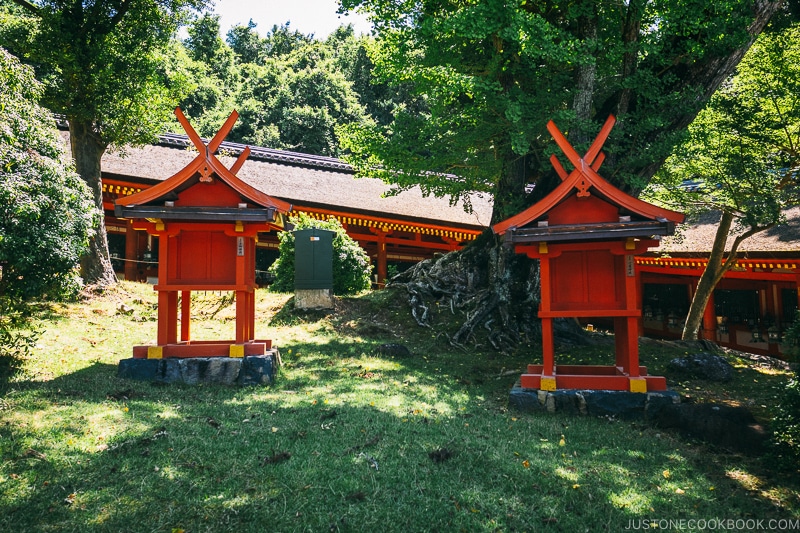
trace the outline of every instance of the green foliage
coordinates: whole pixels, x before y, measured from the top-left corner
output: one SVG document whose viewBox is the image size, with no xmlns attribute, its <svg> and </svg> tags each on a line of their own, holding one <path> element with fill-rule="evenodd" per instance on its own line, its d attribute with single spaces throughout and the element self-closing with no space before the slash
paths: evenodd
<svg viewBox="0 0 800 533">
<path fill-rule="evenodd" d="M 800 189 L 797 178 L 800 167 L 800 37 L 800 25 L 793 25 L 780 31 L 762 34 L 739 65 L 737 74 L 723 85 L 689 128 L 686 141 L 679 146 L 652 182 L 648 195 L 683 211 L 694 212 L 717 210 L 731 213 L 741 230 L 765 228 L 782 221 L 782 210 L 800 201 Z M 688 179 L 702 186 L 699 193 L 679 185 Z"/>
<path fill-rule="evenodd" d="M 245 81 L 236 96 L 238 108 L 242 118 L 231 133 L 231 137 L 246 142 L 320 155 L 339 155 L 339 142 L 336 129 L 341 124 L 363 124 L 369 121 L 364 109 L 360 104 L 350 82 L 336 67 L 331 49 L 323 43 L 317 41 L 300 46 L 279 57 L 266 57 L 263 66 L 251 64 L 243 66 L 242 74 Z"/>
<path fill-rule="evenodd" d="M 651 183 L 646 195 L 671 207 L 692 214 L 712 210 L 721 212 L 708 264 L 701 277 L 690 308 L 683 334 L 684 338 L 694 338 L 700 326 L 703 311 L 716 284 L 733 264 L 739 245 L 747 238 L 785 221 L 784 209 L 800 202 L 798 175 L 800 168 L 800 43 L 800 24 L 762 34 L 739 65 L 737 74 L 725 83 L 689 128 L 686 141 L 678 147 Z M 736 226 L 734 239 L 729 239 L 733 222 Z M 682 186 L 682 182 L 691 181 L 692 187 Z"/>
<path fill-rule="evenodd" d="M 544 126 L 552 118 L 582 152 L 611 112 L 620 120 L 605 147 L 608 156 L 601 173 L 634 192 L 640 190 L 671 150 L 679 133 L 694 117 L 702 103 L 735 62 L 736 52 L 749 44 L 748 26 L 758 31 L 778 5 L 763 6 L 757 13 L 749 0 L 731 0 L 715 3 L 714 10 L 693 2 L 626 2 L 611 6 L 591 0 L 561 3 L 534 1 L 477 0 L 469 2 L 430 0 L 343 0 L 342 9 L 360 8 L 370 13 L 379 38 L 370 52 L 379 79 L 410 83 L 427 104 L 422 112 L 397 107 L 392 124 L 369 127 L 348 127 L 344 141 L 352 162 L 362 173 L 375 173 L 402 189 L 420 185 L 425 193 L 459 197 L 476 190 L 494 193 L 495 217 L 512 215 L 530 183 L 542 183 L 532 198 L 549 190 L 547 180 L 553 176 L 548 159 L 554 148 Z"/>
<path fill-rule="evenodd" d="M 791 361 L 797 362 L 800 361 L 800 310 L 798 310 L 796 314 L 795 319 L 785 330 L 783 342 L 787 350 L 787 354 Z"/>
<path fill-rule="evenodd" d="M 259 60 L 262 50 L 262 44 L 261 39 L 255 29 L 257 25 L 251 18 L 246 26 L 241 25 L 232 27 L 226 34 L 226 41 L 231 48 L 240 63 L 255 63 Z"/>
<path fill-rule="evenodd" d="M 259 37 L 254 22 L 230 28 L 225 44 L 219 38 L 219 16 L 206 14 L 189 25 L 189 38 L 183 42 L 189 57 L 182 62 L 195 80 L 196 88 L 180 104 L 202 135 L 210 136 L 234 107 L 241 117 L 227 139 L 232 141 L 329 156 L 340 156 L 340 129 L 346 125 L 366 126 L 371 123 L 370 113 L 383 118 L 397 105 L 386 85 L 372 86 L 372 65 L 366 55 L 368 38 L 356 38 L 351 27 L 343 26 L 322 42 L 290 28 L 289 23 L 274 26 L 264 38 Z"/>
<path fill-rule="evenodd" d="M 0 44 L 34 67 L 45 88 L 42 103 L 52 111 L 64 115 L 70 127 L 70 141 L 76 171 L 88 185 L 96 208 L 103 211 L 100 169 L 102 155 L 109 146 L 118 148 L 149 143 L 173 120 L 172 113 L 175 105 L 188 89 L 185 76 L 170 77 L 170 59 L 166 51 L 172 38 L 191 10 L 203 6 L 206 0 L 98 0 L 90 2 L 79 0 L 0 2 Z M 107 286 L 117 282 L 111 265 L 103 220 L 99 216 L 96 220 L 95 237 L 81 263 L 82 275 L 88 283 Z"/>
<path fill-rule="evenodd" d="M 6 380 L 36 343 L 37 334 L 28 328 L 29 301 L 40 298 L 60 299 L 74 294 L 79 282 L 75 269 L 81 254 L 86 249 L 93 219 L 88 189 L 67 163 L 58 139 L 53 116 L 37 104 L 42 88 L 33 76 L 33 71 L 0 47 L 0 125 L 0 211 L 0 381 Z"/>
<path fill-rule="evenodd" d="M 796 370 L 794 377 L 789 383 L 779 394 L 775 417 L 772 426 L 774 437 L 779 449 L 796 467 L 800 467 L 800 374 Z M 800 355 L 800 311 L 798 311 L 794 322 L 785 330 L 784 343 L 789 348 L 788 352 L 790 359 L 796 363 Z"/>
<path fill-rule="evenodd" d="M 794 377 L 785 388 L 779 392 L 775 418 L 772 424 L 772 431 L 779 450 L 783 452 L 796 467 L 800 467 L 800 375 L 795 371 Z M 787 359 L 796 364 L 800 359 L 800 311 L 798 311 L 792 324 L 787 328 L 784 334 L 783 344 L 786 350 Z"/>
<path fill-rule="evenodd" d="M 339 295 L 345 295 L 357 293 L 370 288 L 370 274 L 372 270 L 369 259 L 366 253 L 346 232 L 339 222 L 334 217 L 324 221 L 314 219 L 306 215 L 301 214 L 296 217 L 291 217 L 290 221 L 295 230 L 314 228 L 334 231 L 335 235 L 333 239 L 333 293 Z M 279 292 L 294 292 L 294 274 L 295 240 L 292 232 L 279 232 L 280 256 L 270 268 L 276 279 L 269 289 Z"/>
<path fill-rule="evenodd" d="M 67 163 L 58 139 L 52 115 L 35 103 L 42 89 L 29 69 L 4 50 L 0 48 L 0 92 L 3 96 L 3 103 L 0 107 L 0 124 L 5 125 L 0 131 L 0 262 L 3 266 L 0 295 L 18 301 L 25 301 L 41 297 L 60 298 L 74 293 L 78 282 L 74 268 L 86 248 L 94 214 L 88 189 Z"/>
<path fill-rule="evenodd" d="M 66 115 L 70 121 L 92 123 L 95 134 L 103 145 L 123 146 L 150 142 L 172 119 L 171 114 L 175 104 L 187 89 L 186 85 L 170 79 L 164 69 L 167 59 L 164 52 L 177 27 L 184 22 L 189 11 L 204 4 L 203 0 L 145 1 L 120 3 L 114 0 L 102 0 L 90 4 L 74 0 L 65 2 L 38 2 L 28 4 L 29 8 L 23 10 L 11 8 L 5 2 L 0 8 L 0 44 L 22 59 L 34 65 L 45 86 L 43 103 L 54 112 Z"/>
<path fill-rule="evenodd" d="M 0 387 L 7 383 L 10 379 L 21 370 L 25 361 L 31 357 L 37 342 L 41 335 L 41 331 L 33 326 L 29 320 L 30 316 L 28 306 L 19 302 L 13 301 L 0 295 Z"/>
</svg>

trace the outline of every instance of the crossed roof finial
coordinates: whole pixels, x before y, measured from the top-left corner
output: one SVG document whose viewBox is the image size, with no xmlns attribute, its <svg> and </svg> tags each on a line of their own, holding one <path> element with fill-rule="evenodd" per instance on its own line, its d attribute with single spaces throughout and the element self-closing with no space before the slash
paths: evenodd
<svg viewBox="0 0 800 533">
<path fill-rule="evenodd" d="M 550 158 L 551 162 L 562 181 L 572 178 L 575 173 L 580 174 L 581 178 L 576 184 L 578 191 L 577 197 L 586 197 L 590 195 L 588 189 L 591 184 L 588 176 L 600 177 L 597 172 L 605 159 L 605 155 L 601 151 L 602 147 L 607 139 L 616 121 L 614 115 L 610 115 L 587 152 L 582 158 L 580 156 L 551 119 L 547 124 L 547 128 L 564 154 L 574 167 L 573 171 L 568 174 L 554 153 Z"/>
<path fill-rule="evenodd" d="M 205 154 L 205 163 L 200 171 L 200 181 L 208 183 L 212 181 L 211 175 L 213 171 L 211 162 L 211 158 L 217 159 L 215 153 L 238 119 L 238 113 L 234 110 L 209 143 L 206 145 L 203 140 L 189 122 L 178 106 L 175 110 L 175 115 L 190 139 L 201 154 Z M 239 156 L 230 169 L 230 172 L 235 175 L 242 166 L 250 154 L 250 148 L 248 145 Z"/>
</svg>

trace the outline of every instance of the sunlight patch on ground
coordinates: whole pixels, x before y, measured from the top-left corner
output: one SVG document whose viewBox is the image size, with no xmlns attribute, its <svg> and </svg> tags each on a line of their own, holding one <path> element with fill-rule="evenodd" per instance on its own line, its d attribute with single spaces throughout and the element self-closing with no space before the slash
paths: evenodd
<svg viewBox="0 0 800 533">
<path fill-rule="evenodd" d="M 652 505 L 651 499 L 643 494 L 627 487 L 624 491 L 610 493 L 608 498 L 612 505 L 618 508 L 628 510 L 635 514 L 643 514 L 649 512 Z"/>
<path fill-rule="evenodd" d="M 752 491 L 757 491 L 762 485 L 762 480 L 756 476 L 739 469 L 731 469 L 726 472 L 727 477 L 739 483 L 744 489 Z"/>
</svg>

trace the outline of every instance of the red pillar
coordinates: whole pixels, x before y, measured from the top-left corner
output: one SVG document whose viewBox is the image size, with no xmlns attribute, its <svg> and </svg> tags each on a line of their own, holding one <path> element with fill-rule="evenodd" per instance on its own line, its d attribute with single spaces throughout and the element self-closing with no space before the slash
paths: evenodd
<svg viewBox="0 0 800 533">
<path fill-rule="evenodd" d="M 158 335 L 157 344 L 162 345 L 173 344 L 177 342 L 177 291 L 159 291 L 158 298 Z"/>
<path fill-rule="evenodd" d="M 177 291 L 160 290 L 158 296 L 158 345 L 173 344 L 177 342 Z M 159 284 L 166 285 L 168 280 L 168 264 L 171 258 L 169 252 L 170 236 L 166 234 L 162 234 L 159 239 L 159 253 L 158 274 Z"/>
<path fill-rule="evenodd" d="M 387 232 L 381 230 L 376 233 L 378 238 L 377 245 L 377 266 L 378 284 L 381 288 L 385 283 L 388 276 L 387 255 L 386 242 Z"/>
<path fill-rule="evenodd" d="M 542 339 L 543 365 L 542 376 L 553 377 L 555 372 L 554 351 L 552 318 L 548 317 L 541 318 L 542 328 Z M 547 313 L 551 311 L 551 285 L 550 262 L 549 257 L 541 257 L 540 262 L 540 312 Z M 543 382 L 541 388 L 544 390 L 555 390 L 555 383 L 553 379 L 550 383 Z M 539 249 L 540 253 L 547 253 L 547 243 L 539 243 Z"/>
<path fill-rule="evenodd" d="M 713 291 L 712 291 L 703 314 L 702 329 L 702 338 L 707 340 L 716 341 L 716 331 L 717 325 L 716 320 L 715 303 Z"/>
<path fill-rule="evenodd" d="M 138 263 L 136 262 L 138 259 L 138 236 L 136 230 L 133 229 L 133 224 L 131 220 L 128 220 L 126 227 L 126 240 L 125 251 L 124 274 L 126 280 L 134 281 L 138 281 Z"/>
<path fill-rule="evenodd" d="M 181 291 L 181 341 L 185 342 L 190 340 L 190 330 L 191 308 L 191 291 Z"/>
</svg>

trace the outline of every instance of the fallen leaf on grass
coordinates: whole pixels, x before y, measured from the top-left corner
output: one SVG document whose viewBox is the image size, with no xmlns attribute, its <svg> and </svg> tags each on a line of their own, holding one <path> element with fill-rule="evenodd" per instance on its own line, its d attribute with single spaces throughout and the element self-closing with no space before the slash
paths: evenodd
<svg viewBox="0 0 800 533">
<path fill-rule="evenodd" d="M 71 493 L 61 502 L 65 505 L 72 505 L 75 501 L 76 497 L 76 493 Z"/>
<path fill-rule="evenodd" d="M 104 338 L 97 340 L 91 339 L 86 337 L 82 337 L 82 340 L 84 340 L 89 343 L 92 347 L 96 347 L 97 345 L 98 344 L 106 341 L 106 339 Z"/>
<path fill-rule="evenodd" d="M 37 459 L 43 460 L 46 459 L 46 455 L 31 448 L 27 449 L 24 455 L 27 457 L 33 457 Z"/>
<path fill-rule="evenodd" d="M 275 453 L 271 456 L 265 457 L 262 462 L 263 465 L 270 464 L 275 464 L 283 462 L 291 458 L 291 453 L 284 451 Z"/>
</svg>

